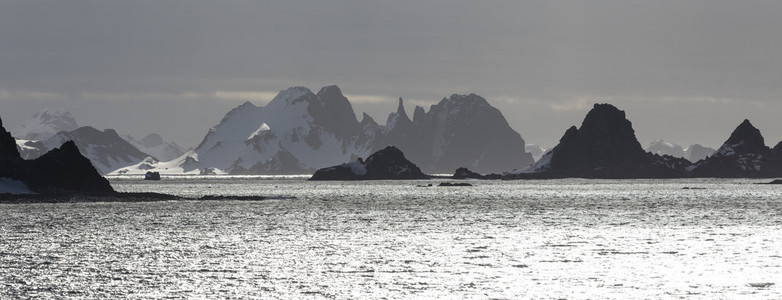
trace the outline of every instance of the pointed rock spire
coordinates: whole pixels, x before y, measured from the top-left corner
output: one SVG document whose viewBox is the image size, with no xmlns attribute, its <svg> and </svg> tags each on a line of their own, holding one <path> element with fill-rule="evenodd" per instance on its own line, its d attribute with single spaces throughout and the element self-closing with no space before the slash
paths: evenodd
<svg viewBox="0 0 782 300">
<path fill-rule="evenodd" d="M 406 113 L 403 102 L 403 100 L 400 96 L 398 104 L 397 113 L 398 114 L 403 117 L 409 119 L 409 118 Z"/>
</svg>

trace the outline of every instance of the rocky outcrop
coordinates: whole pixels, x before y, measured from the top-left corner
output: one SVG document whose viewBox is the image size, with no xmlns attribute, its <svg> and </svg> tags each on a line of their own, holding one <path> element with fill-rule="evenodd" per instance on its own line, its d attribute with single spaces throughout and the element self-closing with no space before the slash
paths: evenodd
<svg viewBox="0 0 782 300">
<path fill-rule="evenodd" d="M 145 174 L 144 179 L 145 180 L 151 180 L 156 181 L 161 180 L 161 176 L 159 172 L 153 172 L 149 171 Z"/>
<path fill-rule="evenodd" d="M 632 124 L 626 117 L 625 112 L 609 104 L 595 104 L 593 108 L 586 116 L 580 128 L 574 126 L 568 129 L 560 140 L 559 144 L 533 165 L 522 170 L 506 173 L 503 177 L 514 178 L 555 178 L 570 177 L 593 178 L 664 178 L 683 177 L 686 167 L 690 165 L 687 160 L 666 155 L 662 156 L 645 152 L 636 138 Z"/>
<path fill-rule="evenodd" d="M 781 141 L 772 149 L 780 153 L 782 153 L 782 141 Z"/>
<path fill-rule="evenodd" d="M 744 120 L 734 131 L 722 146 L 711 156 L 690 167 L 690 176 L 695 177 L 744 178 L 761 178 L 782 176 L 782 155 L 766 146 L 764 139 L 759 130 L 753 126 L 749 120 Z"/>
<path fill-rule="evenodd" d="M 406 159 L 403 153 L 395 147 L 389 146 L 369 156 L 365 161 L 359 158 L 356 161 L 322 169 L 317 170 L 310 180 L 390 180 L 413 179 L 428 179 L 429 177 L 421 172 L 420 168 Z"/>
</svg>

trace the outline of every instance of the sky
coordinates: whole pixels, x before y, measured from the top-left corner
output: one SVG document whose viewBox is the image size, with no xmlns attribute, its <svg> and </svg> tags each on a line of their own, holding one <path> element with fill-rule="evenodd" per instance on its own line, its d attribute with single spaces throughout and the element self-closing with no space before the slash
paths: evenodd
<svg viewBox="0 0 782 300">
<path fill-rule="evenodd" d="M 456 0 L 406 1 L 231 1 L 102 1 L 0 1 L 0 115 L 6 128 L 12 129 L 44 107 L 70 111 L 80 124 L 142 137 L 153 131 L 183 146 L 195 146 L 228 111 L 246 101 L 263 106 L 278 92 L 292 86 L 304 86 L 316 92 L 323 86 L 337 84 L 352 103 L 358 117 L 365 111 L 382 125 L 402 97 L 410 114 L 416 104 L 427 107 L 452 94 L 478 94 L 502 111 L 512 128 L 529 143 L 553 148 L 569 126 L 578 125 L 594 103 L 610 103 L 626 111 L 643 146 L 657 138 L 687 146 L 696 143 L 717 148 L 745 118 L 762 131 L 770 147 L 782 140 L 782 17 L 782 1 L 731 1 L 709 0 L 669 1 L 460 1 Z"/>
</svg>

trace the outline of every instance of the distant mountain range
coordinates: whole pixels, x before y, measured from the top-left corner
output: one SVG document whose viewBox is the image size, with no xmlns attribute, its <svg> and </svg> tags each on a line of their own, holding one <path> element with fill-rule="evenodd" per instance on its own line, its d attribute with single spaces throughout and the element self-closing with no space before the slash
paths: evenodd
<svg viewBox="0 0 782 300">
<path fill-rule="evenodd" d="M 684 149 L 679 145 L 673 143 L 665 142 L 662 138 L 654 141 L 647 146 L 646 151 L 660 155 L 671 155 L 669 156 L 684 158 L 691 162 L 697 162 L 710 156 L 717 150 L 697 144 L 691 145 Z"/>
<path fill-rule="evenodd" d="M 259 107 L 247 102 L 227 113 L 220 123 L 211 128 L 203 140 L 195 149 L 172 161 L 144 161 L 136 165 L 116 170 L 115 174 L 133 174 L 154 170 L 163 173 L 297 174 L 312 173 L 316 169 L 356 160 L 391 145 L 403 151 L 408 158 L 420 165 L 422 170 L 428 173 L 450 173 L 458 167 L 466 165 L 477 170 L 493 172 L 512 166 L 524 167 L 533 163 L 532 155 L 524 151 L 525 142 L 518 133 L 512 130 L 502 114 L 478 95 L 454 95 L 431 106 L 428 112 L 422 107 L 416 106 L 412 120 L 408 117 L 401 98 L 396 112 L 390 114 L 385 125 L 380 125 L 365 113 L 359 122 L 350 103 L 337 86 L 325 86 L 316 94 L 303 87 L 293 87 L 281 92 L 265 106 Z"/>
<path fill-rule="evenodd" d="M 644 150 L 636 138 L 632 124 L 621 110 L 609 104 L 596 104 L 579 127 L 573 126 L 567 130 L 556 147 L 549 150 L 526 144 L 520 135 L 509 126 L 502 113 L 478 95 L 453 95 L 426 109 L 420 106 L 414 108 L 412 118 L 406 112 L 403 99 L 399 99 L 396 111 L 389 114 L 384 125 L 380 125 L 365 113 L 359 122 L 349 101 L 337 86 L 327 86 L 314 93 L 305 87 L 293 87 L 282 91 L 264 107 L 247 102 L 229 111 L 218 124 L 211 128 L 197 147 L 188 150 L 166 141 L 159 134 L 150 134 L 141 139 L 120 135 L 113 129 L 100 130 L 87 126 L 80 127 L 70 113 L 44 109 L 15 129 L 17 150 L 24 159 L 34 159 L 71 141 L 101 174 L 141 174 L 152 171 L 168 174 L 310 174 L 319 169 L 347 163 L 357 165 L 371 154 L 392 146 L 427 174 L 450 174 L 459 169 L 456 177 L 501 178 L 506 179 L 575 177 L 596 178 L 758 177 L 782 177 L 782 141 L 773 148 L 765 146 L 762 134 L 746 119 L 718 150 L 694 144 L 684 149 L 678 145 L 657 139 Z"/>
</svg>

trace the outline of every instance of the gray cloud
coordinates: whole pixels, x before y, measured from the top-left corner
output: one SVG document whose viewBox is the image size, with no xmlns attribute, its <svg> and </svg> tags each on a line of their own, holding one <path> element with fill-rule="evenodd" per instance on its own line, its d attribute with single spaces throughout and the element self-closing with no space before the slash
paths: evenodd
<svg viewBox="0 0 782 300">
<path fill-rule="evenodd" d="M 628 112 L 643 143 L 658 137 L 685 144 L 696 142 L 717 146 L 743 118 L 750 118 L 773 144 L 782 138 L 782 129 L 774 112 L 782 110 L 778 97 L 782 92 L 782 38 L 777 34 L 782 22 L 776 15 L 782 7 L 779 1 L 444 1 L 92 1 L 0 1 L 0 102 L 4 123 L 17 124 L 43 106 L 61 107 L 72 111 L 81 122 L 138 134 L 158 130 L 185 144 L 193 144 L 232 107 L 246 100 L 263 105 L 263 97 L 293 85 L 303 85 L 316 90 L 326 84 L 338 84 L 346 94 L 357 95 L 356 112 L 367 111 L 382 123 L 395 106 L 395 98 L 401 96 L 411 105 L 432 103 L 453 93 L 475 93 L 483 96 L 503 111 L 511 124 L 527 141 L 552 147 L 567 127 L 579 123 L 593 102 L 611 102 Z"/>
</svg>

